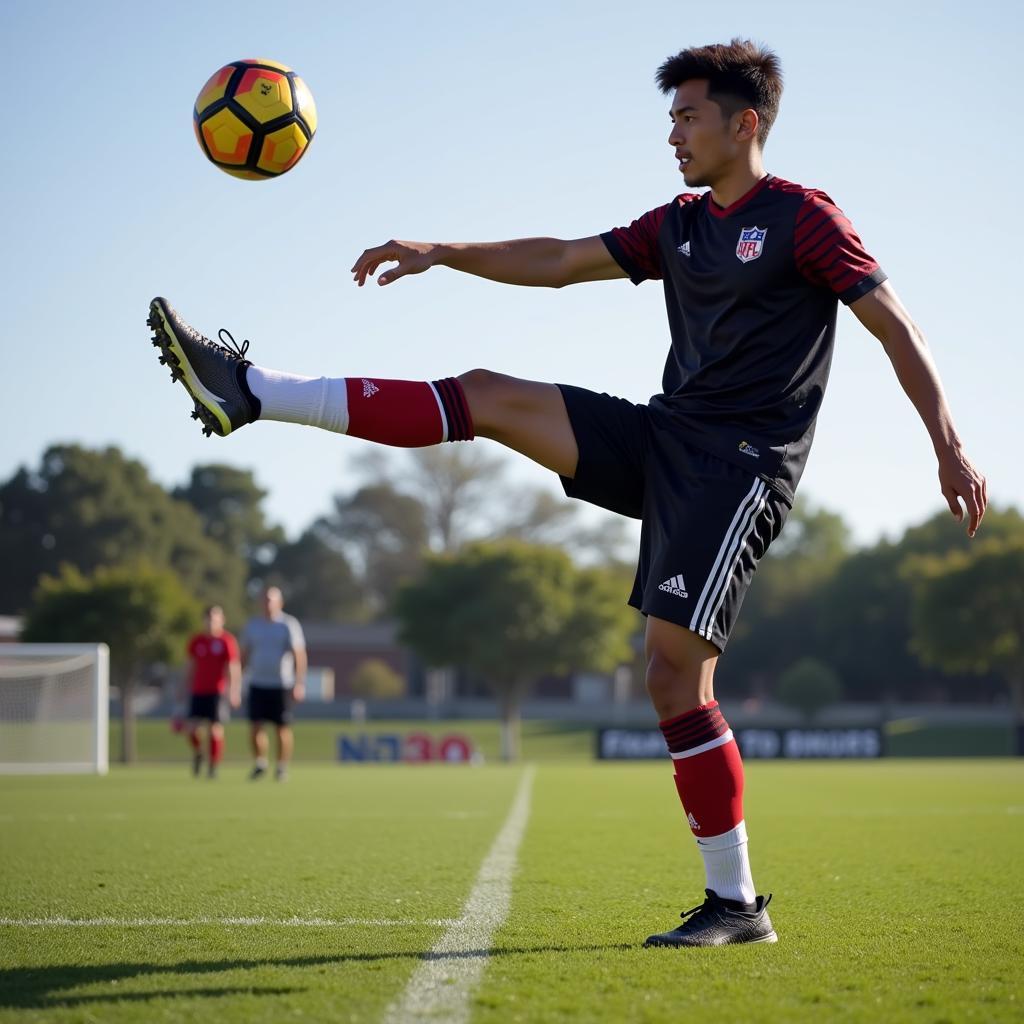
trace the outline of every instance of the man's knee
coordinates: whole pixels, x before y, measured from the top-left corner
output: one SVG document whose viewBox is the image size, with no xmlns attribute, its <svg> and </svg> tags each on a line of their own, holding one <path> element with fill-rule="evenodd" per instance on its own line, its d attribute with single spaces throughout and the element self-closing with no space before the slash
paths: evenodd
<svg viewBox="0 0 1024 1024">
<path fill-rule="evenodd" d="M 478 368 L 459 375 L 458 379 L 462 385 L 477 433 L 502 423 L 509 411 L 521 396 L 517 393 L 522 391 L 521 382 L 514 378 L 489 370 Z"/>
<path fill-rule="evenodd" d="M 712 644 L 689 630 L 670 623 L 649 619 L 646 642 L 648 662 L 646 676 L 647 690 L 655 708 L 661 718 L 673 717 L 714 700 L 713 679 L 719 651 Z"/>
<path fill-rule="evenodd" d="M 700 706 L 704 701 L 704 695 L 707 688 L 705 676 L 700 663 L 671 659 L 655 650 L 649 657 L 645 679 L 647 691 L 654 706 L 662 718 L 671 717 Z"/>
</svg>

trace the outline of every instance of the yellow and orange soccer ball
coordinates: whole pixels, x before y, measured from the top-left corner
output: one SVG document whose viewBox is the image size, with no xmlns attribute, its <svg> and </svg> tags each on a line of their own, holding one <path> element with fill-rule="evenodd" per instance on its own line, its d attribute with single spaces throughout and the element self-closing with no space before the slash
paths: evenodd
<svg viewBox="0 0 1024 1024">
<path fill-rule="evenodd" d="M 257 180 L 280 176 L 295 166 L 308 149 L 317 128 L 317 115 L 314 100 L 305 82 L 286 65 L 268 59 L 244 59 L 227 64 L 212 75 L 197 96 L 193 113 L 193 123 L 198 142 L 205 155 L 221 170 L 238 178 Z"/>
</svg>

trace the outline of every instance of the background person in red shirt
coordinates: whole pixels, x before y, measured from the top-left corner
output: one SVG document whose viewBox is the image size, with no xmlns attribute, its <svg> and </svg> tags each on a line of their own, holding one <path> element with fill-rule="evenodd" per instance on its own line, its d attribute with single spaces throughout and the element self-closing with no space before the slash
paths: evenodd
<svg viewBox="0 0 1024 1024">
<path fill-rule="evenodd" d="M 205 632 L 192 637 L 187 648 L 191 664 L 186 680 L 190 697 L 187 735 L 193 751 L 193 774 L 199 776 L 204 758 L 200 733 L 204 720 L 208 725 L 208 776 L 216 777 L 217 767 L 223 756 L 224 738 L 223 723 L 228 715 L 224 697 L 227 693 L 232 707 L 239 707 L 241 702 L 241 668 L 238 644 L 234 636 L 224 629 L 224 612 L 219 606 L 210 606 L 205 613 Z"/>
</svg>

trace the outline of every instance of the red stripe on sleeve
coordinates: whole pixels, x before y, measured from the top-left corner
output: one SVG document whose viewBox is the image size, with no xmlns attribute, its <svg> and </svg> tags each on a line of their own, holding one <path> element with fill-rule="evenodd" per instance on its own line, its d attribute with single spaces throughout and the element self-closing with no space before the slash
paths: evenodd
<svg viewBox="0 0 1024 1024">
<path fill-rule="evenodd" d="M 628 226 L 613 229 L 610 234 L 618 245 L 621 255 L 625 260 L 623 268 L 635 282 L 646 279 L 662 279 L 662 274 L 658 246 L 658 234 L 670 205 L 670 203 L 642 215 Z"/>
<path fill-rule="evenodd" d="M 849 220 L 822 192 L 809 192 L 797 216 L 794 231 L 794 256 L 799 270 L 811 283 L 842 296 L 867 278 L 881 273 L 878 263 L 866 250 Z"/>
</svg>

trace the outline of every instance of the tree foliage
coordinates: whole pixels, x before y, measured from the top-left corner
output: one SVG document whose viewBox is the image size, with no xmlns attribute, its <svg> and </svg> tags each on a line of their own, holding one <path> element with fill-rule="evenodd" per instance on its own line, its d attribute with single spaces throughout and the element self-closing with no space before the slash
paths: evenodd
<svg viewBox="0 0 1024 1024">
<path fill-rule="evenodd" d="M 364 485 L 351 495 L 336 497 L 334 511 L 318 523 L 322 536 L 329 544 L 345 554 L 356 571 L 372 616 L 381 618 L 388 613 L 395 593 L 400 585 L 418 575 L 427 549 L 428 533 L 422 504 L 416 499 L 395 489 L 389 482 Z"/>
<path fill-rule="evenodd" d="M 110 650 L 111 677 L 121 690 L 124 722 L 122 760 L 134 760 L 134 738 L 132 696 L 140 674 L 146 667 L 157 663 L 174 664 L 182 662 L 187 638 L 200 621 L 200 606 L 172 571 L 143 563 L 99 568 L 87 576 L 73 566 L 64 566 L 56 576 L 44 576 L 37 589 L 22 631 L 22 640 L 32 643 L 106 643 Z"/>
<path fill-rule="evenodd" d="M 629 635 L 634 622 L 616 581 L 596 569 L 579 570 L 563 551 L 508 541 L 473 544 L 454 556 L 430 558 L 421 577 L 402 588 L 395 603 L 401 638 L 431 667 L 458 665 L 485 679 L 501 703 L 506 730 L 505 755 L 514 758 L 518 747 L 518 709 L 523 696 L 540 675 L 580 670 L 608 671 L 630 658 Z"/>
<path fill-rule="evenodd" d="M 368 658 L 359 664 L 349 680 L 353 696 L 374 699 L 396 699 L 406 695 L 406 680 L 381 658 Z"/>
<path fill-rule="evenodd" d="M 329 544 L 324 538 L 322 529 L 314 526 L 304 532 L 296 541 L 281 544 L 272 563 L 264 572 L 266 582 L 280 587 L 285 596 L 289 613 L 313 621 L 358 621 L 368 614 L 361 585 L 344 555 Z"/>
<path fill-rule="evenodd" d="M 222 464 L 206 464 L 193 467 L 188 483 L 173 490 L 172 496 L 187 503 L 197 512 L 206 536 L 248 564 L 250 576 L 259 577 L 273 558 L 279 546 L 286 542 L 282 529 L 267 522 L 262 505 L 267 492 L 258 485 L 251 471 Z"/>
<path fill-rule="evenodd" d="M 914 588 L 911 645 L 924 662 L 946 672 L 997 673 L 1006 683 L 1012 695 L 1018 720 L 1024 719 L 1024 541 L 993 540 L 976 545 L 969 551 L 957 550 L 945 556 L 922 556 L 908 564 L 907 573 Z"/>
<path fill-rule="evenodd" d="M 809 720 L 815 718 L 822 710 L 838 701 L 842 693 L 842 687 L 838 676 L 832 668 L 814 658 L 805 657 L 800 659 L 784 671 L 779 678 L 777 696 L 782 703 L 799 711 Z"/>
<path fill-rule="evenodd" d="M 86 575 L 106 565 L 129 564 L 139 560 L 172 569 L 201 602 L 223 604 L 230 621 L 242 618 L 246 569 L 244 563 L 232 553 L 205 536 L 200 519 L 189 505 L 173 498 L 151 478 L 142 463 L 128 458 L 117 448 L 93 450 L 74 445 L 57 445 L 46 450 L 36 470 L 20 469 L 0 487 L 0 597 L 0 612 L 17 613 L 27 609 L 40 576 L 56 574 L 62 564 L 73 565 Z"/>
</svg>

